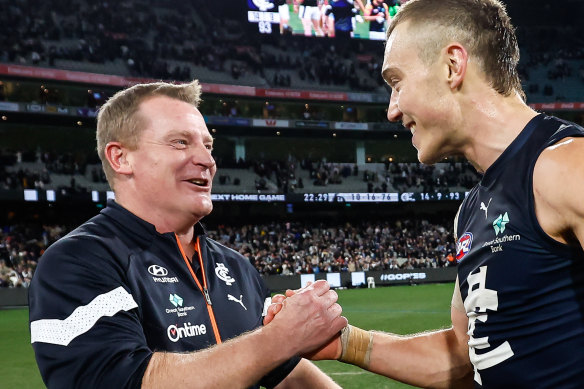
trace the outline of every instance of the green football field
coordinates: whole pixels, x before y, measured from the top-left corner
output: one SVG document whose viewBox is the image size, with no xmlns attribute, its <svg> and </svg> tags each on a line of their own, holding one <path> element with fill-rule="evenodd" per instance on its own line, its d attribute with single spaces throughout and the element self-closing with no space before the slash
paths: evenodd
<svg viewBox="0 0 584 389">
<path fill-rule="evenodd" d="M 402 286 L 368 289 L 338 290 L 340 304 L 343 306 L 343 314 L 348 318 L 350 323 L 365 329 L 373 329 L 403 334 L 416 332 L 448 326 L 450 322 L 450 303 L 453 284 L 433 284 L 435 285 Z M 28 331 L 28 309 L 0 310 L 0 389 L 16 388 L 23 389 L 44 387 L 35 363 Z M 365 388 L 370 389 L 393 388 L 405 388 L 410 386 L 397 383 L 355 367 L 334 361 L 317 362 L 318 366 L 344 388 Z"/>
<path fill-rule="evenodd" d="M 290 19 L 289 24 L 292 29 L 294 35 L 304 35 L 304 29 L 301 21 L 297 14 L 293 10 L 293 5 L 289 4 L 290 10 Z M 369 22 L 363 22 L 361 23 L 356 23 L 355 25 L 354 36 L 365 39 L 369 39 Z M 274 28 L 279 28 L 276 24 Z M 313 35 L 314 37 L 314 30 Z"/>
</svg>

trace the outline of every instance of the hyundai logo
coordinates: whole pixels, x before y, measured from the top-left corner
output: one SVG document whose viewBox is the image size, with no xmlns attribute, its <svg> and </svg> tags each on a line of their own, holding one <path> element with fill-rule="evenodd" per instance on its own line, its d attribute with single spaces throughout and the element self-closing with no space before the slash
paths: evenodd
<svg viewBox="0 0 584 389">
<path fill-rule="evenodd" d="M 168 273 L 167 269 L 161 266 L 157 265 L 152 265 L 148 267 L 148 272 L 153 275 L 156 276 L 166 276 Z"/>
</svg>

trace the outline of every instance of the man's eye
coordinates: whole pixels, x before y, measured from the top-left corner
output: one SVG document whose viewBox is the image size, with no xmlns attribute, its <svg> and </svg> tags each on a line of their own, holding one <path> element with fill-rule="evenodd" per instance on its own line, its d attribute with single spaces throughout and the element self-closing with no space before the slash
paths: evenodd
<svg viewBox="0 0 584 389">
<path fill-rule="evenodd" d="M 188 143 L 186 140 L 182 139 L 177 139 L 172 142 L 172 145 L 177 148 L 187 148 L 185 147 L 189 144 Z"/>
<path fill-rule="evenodd" d="M 213 149 L 213 145 L 206 145 L 207 150 L 212 151 Z"/>
</svg>

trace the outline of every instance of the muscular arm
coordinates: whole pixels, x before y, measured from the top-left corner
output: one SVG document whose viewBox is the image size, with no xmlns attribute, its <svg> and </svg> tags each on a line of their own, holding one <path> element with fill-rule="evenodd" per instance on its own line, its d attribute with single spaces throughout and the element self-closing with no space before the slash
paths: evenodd
<svg viewBox="0 0 584 389">
<path fill-rule="evenodd" d="M 370 366 L 368 370 L 412 385 L 431 388 L 473 387 L 473 372 L 468 353 L 468 337 L 466 333 L 468 325 L 468 318 L 463 310 L 457 283 L 455 290 L 451 312 L 452 328 L 424 333 L 418 335 L 404 336 L 374 332 Z"/>
<path fill-rule="evenodd" d="M 467 330 L 468 322 L 457 280 L 452 301 L 451 313 L 452 327 L 448 329 L 428 332 L 415 335 L 403 336 L 373 331 L 369 364 L 357 363 L 353 357 L 349 363 L 356 364 L 378 374 L 413 385 L 429 388 L 464 388 L 473 386 L 473 369 L 469 359 Z M 313 360 L 338 359 L 342 360 L 341 337 L 336 336 L 315 352 L 304 355 Z M 359 350 L 364 351 L 367 347 L 367 343 L 362 344 L 360 340 L 349 336 L 347 349 Z M 366 342 L 369 337 L 366 331 L 356 329 L 357 333 L 366 334 L 363 338 Z M 359 356 L 358 361 L 364 361 Z M 289 297 L 293 294 L 286 292 Z M 278 314 L 276 309 L 273 314 Z"/>
<path fill-rule="evenodd" d="M 340 307 L 336 303 L 336 293 L 328 290 L 328 283 L 315 283 L 312 288 L 308 288 L 283 302 L 281 310 L 276 318 L 269 325 L 205 350 L 192 353 L 167 353 L 157 352 L 153 354 L 142 381 L 142 388 L 151 388 L 175 386 L 189 388 L 208 388 L 245 388 L 254 384 L 263 376 L 291 357 L 306 352 L 319 346 L 346 325 L 346 319 L 340 316 Z M 302 367 L 295 376 L 301 376 L 304 371 Z"/>
<path fill-rule="evenodd" d="M 551 237 L 559 242 L 575 246 L 584 247 L 584 202 L 581 197 L 584 192 L 584 138 L 567 138 L 548 148 L 542 152 L 534 168 L 533 185 L 536 215 L 543 230 Z"/>
</svg>

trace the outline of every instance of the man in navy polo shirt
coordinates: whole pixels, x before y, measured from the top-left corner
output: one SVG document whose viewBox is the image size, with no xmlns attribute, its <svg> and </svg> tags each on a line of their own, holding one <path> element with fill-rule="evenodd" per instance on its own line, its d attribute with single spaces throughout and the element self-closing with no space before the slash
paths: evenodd
<svg viewBox="0 0 584 389">
<path fill-rule="evenodd" d="M 50 247 L 42 256 L 29 292 L 31 340 L 43 380 L 49 388 L 228 387 L 339 387 L 309 361 L 297 357 L 315 349 L 346 325 L 335 293 L 326 282 L 315 283 L 285 303 L 281 313 L 265 328 L 261 322 L 269 308 L 270 294 L 256 270 L 243 256 L 207 238 L 199 221 L 212 211 L 211 188 L 216 166 L 212 156 L 213 140 L 198 109 L 200 86 L 196 81 L 185 85 L 158 83 L 136 85 L 117 93 L 100 109 L 97 127 L 97 149 L 109 182 L 117 197 L 102 212 Z"/>
</svg>

